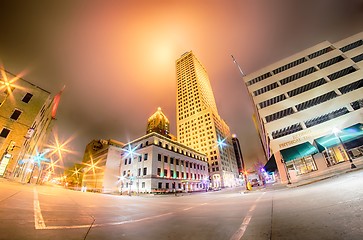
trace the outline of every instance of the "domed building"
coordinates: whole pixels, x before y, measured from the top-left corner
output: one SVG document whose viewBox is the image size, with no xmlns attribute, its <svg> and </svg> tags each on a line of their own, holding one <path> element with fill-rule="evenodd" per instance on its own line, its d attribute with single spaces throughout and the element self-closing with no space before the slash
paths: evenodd
<svg viewBox="0 0 363 240">
<path fill-rule="evenodd" d="M 170 125 L 169 121 L 167 118 L 161 110 L 161 109 L 162 108 L 158 107 L 157 111 L 148 119 L 147 128 L 146 134 L 154 132 L 158 133 L 169 138 L 171 137 L 169 135 L 170 131 L 169 127 Z"/>
</svg>

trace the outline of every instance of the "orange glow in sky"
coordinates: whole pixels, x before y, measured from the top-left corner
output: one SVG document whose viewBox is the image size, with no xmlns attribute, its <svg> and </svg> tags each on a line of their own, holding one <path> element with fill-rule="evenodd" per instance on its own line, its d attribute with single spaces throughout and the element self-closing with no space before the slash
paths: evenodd
<svg viewBox="0 0 363 240">
<path fill-rule="evenodd" d="M 246 75 L 288 56 L 326 40 L 334 42 L 363 30 L 362 20 L 363 10 L 359 1 L 347 3 L 338 0 L 300 1 L 289 0 L 275 1 L 191 1 L 148 1 L 144 0 L 120 1 L 46 1 L 42 4 L 30 1 L 7 1 L 1 5 L 0 24 L 2 35 L 0 39 L 0 61 L 6 63 L 6 69 L 13 73 L 22 72 L 22 69 L 30 69 L 24 79 L 51 92 L 53 97 L 65 84 L 68 88 L 63 92 L 57 113 L 56 125 L 62 138 L 66 139 L 75 132 L 79 133 L 70 144 L 80 155 L 72 157 L 72 161 L 79 162 L 87 144 L 94 139 L 113 139 L 124 142 L 138 138 L 145 134 L 148 117 L 160 106 L 170 122 L 170 132 L 176 135 L 176 84 L 175 61 L 184 53 L 191 50 L 207 70 L 219 113 L 239 139 L 247 167 L 257 160 L 265 159 L 252 119 L 253 108 L 238 70 L 230 57 L 232 53 Z M 7 78 L 2 71 L 2 79 Z M 60 142 L 53 146 L 63 146 Z"/>
</svg>

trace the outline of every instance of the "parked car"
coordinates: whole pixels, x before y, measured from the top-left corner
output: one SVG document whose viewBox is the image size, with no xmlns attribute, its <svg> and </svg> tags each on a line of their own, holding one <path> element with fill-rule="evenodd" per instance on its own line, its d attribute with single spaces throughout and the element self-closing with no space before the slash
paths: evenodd
<svg viewBox="0 0 363 240">
<path fill-rule="evenodd" d="M 252 179 L 250 182 L 252 187 L 260 186 L 260 183 L 258 179 Z"/>
</svg>

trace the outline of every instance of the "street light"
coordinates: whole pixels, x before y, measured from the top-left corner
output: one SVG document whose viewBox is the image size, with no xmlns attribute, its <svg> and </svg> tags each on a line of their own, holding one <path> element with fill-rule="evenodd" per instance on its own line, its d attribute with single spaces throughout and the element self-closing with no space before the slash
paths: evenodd
<svg viewBox="0 0 363 240">
<path fill-rule="evenodd" d="M 88 166 L 88 168 L 85 172 L 84 174 L 85 174 L 92 170 L 93 174 L 93 177 L 95 181 L 94 191 L 98 190 L 97 189 L 97 182 L 96 169 L 100 169 L 102 168 L 97 166 L 102 159 L 101 159 L 96 162 L 94 162 L 93 158 L 90 154 L 90 161 L 91 159 L 90 163 L 84 163 L 84 165 Z"/>
<path fill-rule="evenodd" d="M 28 179 L 28 183 L 30 183 L 33 176 L 34 171 L 36 166 L 38 166 L 38 172 L 39 170 L 38 177 L 36 183 L 37 184 L 42 173 L 42 163 L 45 162 L 49 162 L 51 161 L 44 156 L 50 151 L 49 149 L 45 149 L 42 153 L 38 152 L 37 148 L 36 150 L 36 154 L 32 157 L 33 167 L 31 171 L 30 178 Z"/>
<path fill-rule="evenodd" d="M 351 164 L 351 169 L 357 168 L 356 167 L 347 151 L 344 144 L 341 139 L 339 135 L 339 134 L 341 131 L 341 130 L 337 128 L 333 128 L 333 130 L 332 130 L 335 136 L 336 137 L 337 137 L 345 152 L 348 157 L 349 161 Z"/>
<path fill-rule="evenodd" d="M 138 195 L 139 193 L 139 186 L 141 174 L 141 172 L 143 169 L 140 170 L 140 176 L 138 173 L 139 160 L 136 165 L 134 162 L 135 157 L 140 156 L 142 156 L 142 154 L 136 152 L 136 151 L 139 147 L 139 144 L 132 148 L 131 144 L 129 143 L 127 149 L 122 148 L 121 150 L 127 154 L 125 155 L 122 153 L 121 155 L 123 160 L 124 159 L 130 157 L 132 166 L 130 170 L 133 170 L 129 178 L 129 194 L 131 197 L 131 190 L 134 189 L 131 185 L 133 185 L 136 176 L 137 178 L 137 185 L 138 185 L 137 189 Z M 143 163 L 143 159 L 141 158 L 142 163 Z"/>
</svg>

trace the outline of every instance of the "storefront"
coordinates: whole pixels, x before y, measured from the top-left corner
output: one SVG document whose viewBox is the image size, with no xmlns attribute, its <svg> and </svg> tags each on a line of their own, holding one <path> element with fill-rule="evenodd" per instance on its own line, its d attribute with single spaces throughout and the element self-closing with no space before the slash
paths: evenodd
<svg viewBox="0 0 363 240">
<path fill-rule="evenodd" d="M 304 143 L 285 149 L 281 150 L 281 154 L 287 170 L 290 172 L 294 172 L 297 175 L 305 174 L 317 170 L 317 166 L 314 159 L 312 155 L 318 153 L 318 149 L 310 143 L 308 142 L 304 142 Z"/>
<path fill-rule="evenodd" d="M 314 144 L 317 148 L 319 152 L 321 152 L 326 162 L 327 166 L 331 166 L 346 161 L 350 158 L 354 159 L 356 157 L 363 155 L 363 124 L 359 123 L 344 129 L 335 131 L 331 134 L 323 136 L 314 140 Z"/>
</svg>

